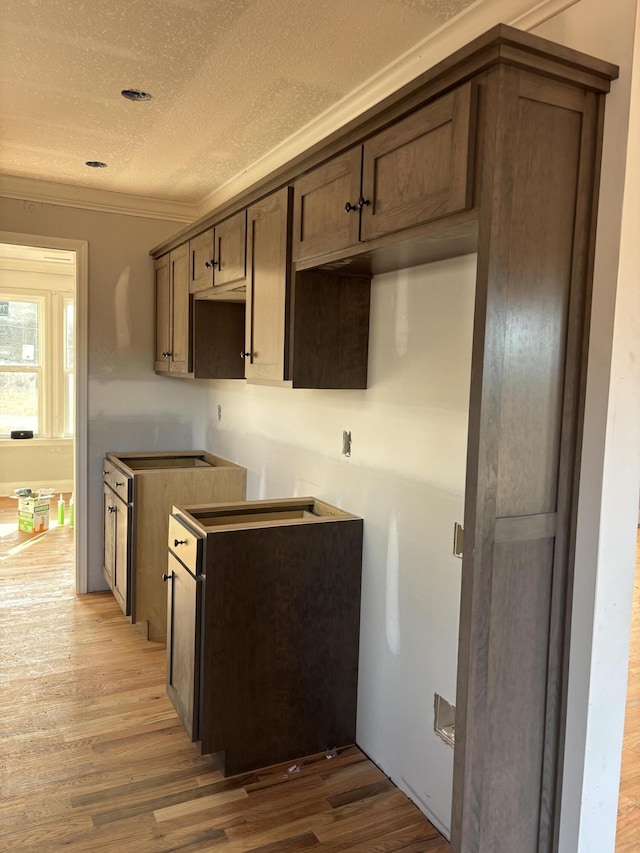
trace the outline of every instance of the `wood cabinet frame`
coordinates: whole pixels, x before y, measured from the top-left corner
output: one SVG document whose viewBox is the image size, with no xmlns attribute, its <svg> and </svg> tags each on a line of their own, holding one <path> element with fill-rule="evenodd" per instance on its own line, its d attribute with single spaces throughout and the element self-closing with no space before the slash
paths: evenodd
<svg viewBox="0 0 640 853">
<path fill-rule="evenodd" d="M 254 202 L 391 126 L 394 122 L 471 80 L 477 86 L 478 102 L 473 208 L 293 265 L 296 276 L 307 269 L 321 269 L 328 275 L 373 274 L 472 251 L 478 254 L 466 485 L 451 850 L 455 853 L 494 853 L 497 849 L 525 853 L 549 853 L 558 849 L 559 798 L 565 726 L 576 519 L 604 98 L 619 70 L 615 66 L 500 24 L 242 194 L 215 214 Z M 206 226 L 202 221 L 156 249 L 156 256 Z"/>
</svg>

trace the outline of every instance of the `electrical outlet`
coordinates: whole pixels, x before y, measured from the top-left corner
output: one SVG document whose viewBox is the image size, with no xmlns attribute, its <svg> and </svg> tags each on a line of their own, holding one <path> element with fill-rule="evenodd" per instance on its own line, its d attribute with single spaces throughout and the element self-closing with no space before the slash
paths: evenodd
<svg viewBox="0 0 640 853">
<path fill-rule="evenodd" d="M 342 440 L 342 455 L 347 457 L 351 457 L 351 453 L 352 441 L 351 432 L 344 430 Z"/>
<path fill-rule="evenodd" d="M 455 746 L 455 707 L 438 694 L 434 693 L 434 731 L 444 742 L 451 746 Z"/>
</svg>

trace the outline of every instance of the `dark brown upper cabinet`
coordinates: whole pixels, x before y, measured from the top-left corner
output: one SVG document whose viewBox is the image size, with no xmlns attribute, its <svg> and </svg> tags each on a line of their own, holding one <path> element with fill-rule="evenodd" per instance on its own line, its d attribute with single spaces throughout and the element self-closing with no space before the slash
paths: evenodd
<svg viewBox="0 0 640 853">
<path fill-rule="evenodd" d="M 472 190 L 476 92 L 472 84 L 468 83 L 401 119 L 364 142 L 304 175 L 295 183 L 294 256 L 295 261 L 319 256 L 391 233 L 403 230 L 468 209 L 472 206 Z"/>
<path fill-rule="evenodd" d="M 189 290 L 197 298 L 205 298 L 215 292 L 224 292 L 230 289 L 235 290 L 246 283 L 246 210 L 243 210 L 193 238 L 189 243 L 190 257 L 190 279 Z"/>
</svg>

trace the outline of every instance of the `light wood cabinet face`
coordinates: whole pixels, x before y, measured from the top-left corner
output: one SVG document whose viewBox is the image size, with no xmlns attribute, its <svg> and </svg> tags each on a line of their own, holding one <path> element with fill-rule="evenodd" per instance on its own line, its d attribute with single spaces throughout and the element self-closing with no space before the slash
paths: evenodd
<svg viewBox="0 0 640 853">
<path fill-rule="evenodd" d="M 294 189 L 294 231 L 293 254 L 294 260 L 309 258 L 356 244 L 359 240 L 360 213 L 358 206 L 361 190 L 362 145 L 358 145 L 353 149 L 333 159 L 297 180 Z"/>
<path fill-rule="evenodd" d="M 108 485 L 104 484 L 103 490 L 104 542 L 104 574 L 118 603 L 126 616 L 130 615 L 131 611 L 130 578 L 129 506 L 118 497 Z"/>
<path fill-rule="evenodd" d="M 155 334 L 155 348 L 154 371 L 169 373 L 169 360 L 167 354 L 171 349 L 171 294 L 169 260 L 169 256 L 165 256 L 154 263 L 155 283 L 155 313 L 156 317 Z"/>
<path fill-rule="evenodd" d="M 207 290 L 213 287 L 214 274 L 214 229 L 211 228 L 192 239 L 189 244 L 190 254 L 190 280 L 189 289 L 192 294 Z"/>
<path fill-rule="evenodd" d="M 233 284 L 242 284 L 246 279 L 246 210 L 243 210 L 192 239 L 189 244 L 189 293 L 203 295 L 215 288 Z"/>
<path fill-rule="evenodd" d="M 167 691 L 192 741 L 197 740 L 199 735 L 198 727 L 199 711 L 198 707 L 200 628 L 202 583 L 193 576 L 179 561 L 173 554 L 169 553 L 168 561 L 167 602 Z"/>
<path fill-rule="evenodd" d="M 246 334 L 247 355 L 245 361 L 245 377 L 267 380 L 285 380 L 287 303 L 290 276 L 289 261 L 291 192 L 290 188 L 285 188 L 248 209 L 248 261 L 249 277 L 247 287 Z"/>
<path fill-rule="evenodd" d="M 217 262 L 214 273 L 214 286 L 218 287 L 229 284 L 242 282 L 246 279 L 247 263 L 246 225 L 248 213 L 244 210 L 215 226 L 215 258 Z"/>
<path fill-rule="evenodd" d="M 189 292 L 189 261 L 190 257 L 189 244 L 184 244 L 155 262 L 155 280 L 156 336 L 154 368 L 155 372 L 178 374 L 187 374 L 191 368 L 192 355 L 191 346 L 191 296 Z"/>
<path fill-rule="evenodd" d="M 172 323 L 171 350 L 169 372 L 179 374 L 189 373 L 190 367 L 191 337 L 190 339 L 191 305 L 189 290 L 189 248 L 187 243 L 170 253 L 171 287 L 172 303 L 171 307 Z"/>
<path fill-rule="evenodd" d="M 472 205 L 473 141 L 475 127 L 475 91 L 471 84 L 466 84 L 391 126 L 364 143 L 363 162 L 363 200 L 361 227 L 361 240 L 370 240 L 388 233 L 405 229 L 467 209 Z"/>
</svg>

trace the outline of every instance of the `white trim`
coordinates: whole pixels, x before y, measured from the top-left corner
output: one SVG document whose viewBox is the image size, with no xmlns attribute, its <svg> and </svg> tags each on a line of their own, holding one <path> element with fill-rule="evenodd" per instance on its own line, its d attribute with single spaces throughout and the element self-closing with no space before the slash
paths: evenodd
<svg viewBox="0 0 640 853">
<path fill-rule="evenodd" d="M 499 23 L 507 23 L 527 32 L 580 0 L 543 0 L 536 4 L 529 0 L 476 0 L 476 2 L 421 41 L 263 156 L 251 164 L 239 174 L 207 194 L 198 205 L 199 216 L 203 216 L 223 204 L 339 129 L 352 120 L 377 104 L 454 52 Z"/>
<path fill-rule="evenodd" d="M 190 223 L 198 217 L 198 209 L 197 205 L 162 199 L 139 196 L 55 182 L 8 175 L 0 175 L 0 196 L 19 199 L 34 203 L 43 203 L 94 210 L 118 214 Z"/>
<path fill-rule="evenodd" d="M 76 252 L 76 317 L 75 340 L 76 347 L 75 358 L 75 392 L 76 396 L 75 415 L 76 421 L 74 441 L 74 500 L 76 505 L 85 509 L 77 515 L 75 527 L 75 567 L 76 593 L 85 594 L 88 590 L 87 567 L 87 529 L 88 467 L 87 463 L 88 441 L 87 433 L 88 423 L 88 242 L 61 238 L 0 231 L 0 242 L 67 250 Z"/>
</svg>

